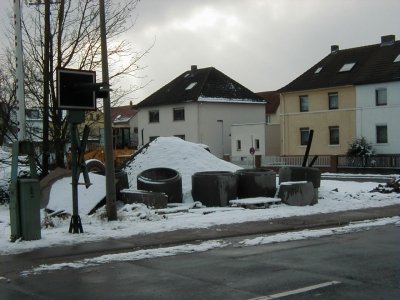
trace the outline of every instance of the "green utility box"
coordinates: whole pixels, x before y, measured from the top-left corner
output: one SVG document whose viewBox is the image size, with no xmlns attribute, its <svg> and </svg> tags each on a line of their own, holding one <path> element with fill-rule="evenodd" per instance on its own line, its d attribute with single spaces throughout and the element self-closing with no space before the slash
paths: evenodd
<svg viewBox="0 0 400 300">
<path fill-rule="evenodd" d="M 36 240 L 41 239 L 40 209 L 40 189 L 39 180 L 35 178 L 19 178 L 18 181 L 19 208 L 20 218 L 19 217 L 20 225 L 21 235 L 23 239 L 27 241 L 32 240 Z"/>
</svg>

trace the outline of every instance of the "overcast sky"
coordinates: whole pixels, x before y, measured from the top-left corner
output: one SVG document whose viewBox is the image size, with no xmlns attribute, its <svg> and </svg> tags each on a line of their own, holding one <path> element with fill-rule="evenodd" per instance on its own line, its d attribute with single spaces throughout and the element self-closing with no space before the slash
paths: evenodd
<svg viewBox="0 0 400 300">
<path fill-rule="evenodd" d="M 154 43 L 153 47 L 140 64 L 147 67 L 142 75 L 152 82 L 146 87 L 133 95 L 137 103 L 194 65 L 200 68 L 213 66 L 254 92 L 276 90 L 287 84 L 328 54 L 332 45 L 338 45 L 342 49 L 379 43 L 382 35 L 395 34 L 397 41 L 400 37 L 400 0 L 141 0 L 133 16 L 137 18 L 134 28 L 126 36 L 140 52 L 146 49 Z M 0 10 L 6 1 L 0 0 Z"/>
</svg>

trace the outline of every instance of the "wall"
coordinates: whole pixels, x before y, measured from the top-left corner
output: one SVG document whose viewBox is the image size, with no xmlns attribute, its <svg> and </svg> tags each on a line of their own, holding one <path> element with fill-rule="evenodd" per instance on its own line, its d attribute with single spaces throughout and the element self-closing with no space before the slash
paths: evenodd
<svg viewBox="0 0 400 300">
<path fill-rule="evenodd" d="M 185 140 L 194 142 L 198 142 L 197 128 L 198 118 L 198 108 L 196 103 L 188 103 L 186 104 L 181 104 L 160 106 L 155 108 L 141 108 L 137 115 L 139 142 L 140 146 L 148 142 L 149 142 L 150 137 L 161 136 L 185 135 Z M 185 120 L 181 121 L 173 121 L 173 108 L 182 108 L 183 106 L 185 110 Z M 159 110 L 159 123 L 149 123 L 149 111 L 153 110 Z"/>
<path fill-rule="evenodd" d="M 266 144 L 265 155 L 279 155 L 280 153 L 280 124 L 266 125 L 266 132 L 265 130 L 266 140 Z"/>
<path fill-rule="evenodd" d="M 400 105 L 400 82 L 393 82 L 389 83 L 384 83 L 367 85 L 357 86 L 356 90 L 357 94 L 357 116 L 356 120 L 357 124 L 357 137 L 364 137 L 372 144 L 374 149 L 377 154 L 393 154 L 400 153 L 400 132 L 399 127 Z M 376 125 L 381 125 L 386 123 L 388 130 L 388 143 L 382 144 L 376 144 Z M 376 106 L 375 97 L 375 90 L 378 88 L 387 88 L 387 106 Z"/>
<path fill-rule="evenodd" d="M 232 124 L 252 123 L 260 123 L 265 122 L 265 103 L 230 103 L 224 102 L 220 103 L 204 102 L 199 102 L 199 142 L 206 144 L 210 147 L 211 152 L 218 157 L 223 157 L 223 154 L 231 154 L 231 128 Z M 224 121 L 219 123 L 218 120 Z M 223 133 L 222 130 L 222 123 L 223 125 Z M 223 141 L 221 138 L 223 135 Z"/>
<path fill-rule="evenodd" d="M 266 139 L 266 123 L 254 123 L 252 124 L 233 124 L 231 127 L 231 142 L 232 156 L 246 156 L 251 155 L 249 151 L 251 147 L 255 147 L 255 155 L 266 155 L 265 151 Z M 255 143 L 256 138 L 260 141 L 260 145 L 259 149 L 256 148 Z M 239 139 L 241 142 L 241 150 L 237 149 L 237 142 Z"/>
<path fill-rule="evenodd" d="M 333 88 L 303 91 L 302 92 L 284 93 L 281 96 L 281 155 L 303 155 L 306 149 L 306 145 L 301 145 L 300 138 L 300 128 L 307 127 L 314 130 L 314 134 L 313 143 L 310 152 L 311 155 L 334 155 L 345 154 L 348 149 L 348 144 L 353 141 L 356 135 L 356 99 L 355 87 L 351 86 Z M 339 145 L 330 145 L 329 138 L 329 126 L 339 126 Z M 329 110 L 328 93 L 337 92 L 339 99 L 339 108 L 334 110 Z M 309 112 L 300 112 L 299 96 L 308 94 L 309 102 Z"/>
<path fill-rule="evenodd" d="M 185 140 L 192 142 L 205 144 L 209 146 L 211 153 L 222 158 L 224 154 L 231 154 L 231 146 L 230 127 L 234 123 L 264 122 L 265 118 L 265 104 L 243 103 L 231 103 L 223 102 L 219 103 L 209 102 L 194 102 L 182 104 L 161 106 L 155 108 L 143 108 L 138 112 L 139 144 L 147 143 L 150 136 L 162 136 L 185 135 Z M 173 108 L 185 107 L 185 121 L 173 121 Z M 159 109 L 160 123 L 149 123 L 149 111 Z"/>
</svg>

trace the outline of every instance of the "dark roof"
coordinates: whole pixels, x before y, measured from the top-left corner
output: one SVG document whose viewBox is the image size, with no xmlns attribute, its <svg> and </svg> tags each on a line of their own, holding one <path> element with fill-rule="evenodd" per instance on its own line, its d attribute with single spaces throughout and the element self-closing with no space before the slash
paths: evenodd
<svg viewBox="0 0 400 300">
<path fill-rule="evenodd" d="M 129 104 L 131 105 L 124 106 L 112 107 L 110 113 L 112 122 L 124 122 L 129 121 L 132 117 L 136 115 L 137 111 L 138 111 L 135 105 Z"/>
<path fill-rule="evenodd" d="M 400 53 L 400 41 L 396 41 L 394 36 L 382 37 L 382 41 L 388 37 L 394 40 L 388 44 L 384 43 L 334 51 L 304 73 L 284 87 L 277 91 L 282 92 L 286 92 L 349 85 L 357 85 L 396 81 L 400 81 L 400 62 L 393 62 Z M 350 71 L 344 72 L 339 72 L 343 65 L 350 63 L 356 63 Z M 321 68 L 319 72 L 314 72 L 319 68 Z"/>
<path fill-rule="evenodd" d="M 262 97 L 266 100 L 266 114 L 271 114 L 276 113 L 277 110 L 280 104 L 280 95 L 278 92 L 274 91 L 267 91 L 263 92 L 259 92 L 256 94 Z"/>
<path fill-rule="evenodd" d="M 196 65 L 190 70 L 185 72 L 145 99 L 136 106 L 140 107 L 156 106 L 197 101 L 205 101 L 215 99 L 227 101 L 244 102 L 256 102 L 264 103 L 264 99 L 232 79 L 213 67 L 197 69 Z"/>
</svg>

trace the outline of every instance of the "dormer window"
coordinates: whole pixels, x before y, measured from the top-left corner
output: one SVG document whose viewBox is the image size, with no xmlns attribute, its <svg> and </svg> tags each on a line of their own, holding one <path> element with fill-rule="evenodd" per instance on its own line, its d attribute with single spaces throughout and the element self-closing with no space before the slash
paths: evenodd
<svg viewBox="0 0 400 300">
<path fill-rule="evenodd" d="M 314 74 L 319 74 L 322 69 L 322 67 L 318 67 L 315 71 Z"/>
<path fill-rule="evenodd" d="M 187 86 L 185 90 L 189 90 L 193 88 L 197 83 L 198 82 L 193 82 L 191 83 Z"/>
<path fill-rule="evenodd" d="M 341 72 L 348 72 L 352 70 L 356 63 L 354 62 L 352 63 L 348 63 L 344 64 L 340 70 L 338 71 Z"/>
</svg>

